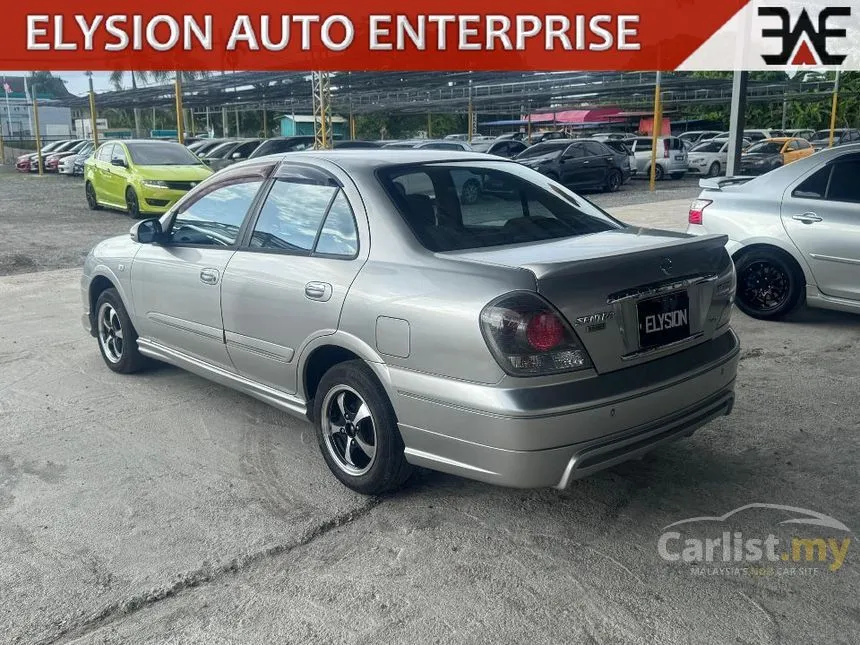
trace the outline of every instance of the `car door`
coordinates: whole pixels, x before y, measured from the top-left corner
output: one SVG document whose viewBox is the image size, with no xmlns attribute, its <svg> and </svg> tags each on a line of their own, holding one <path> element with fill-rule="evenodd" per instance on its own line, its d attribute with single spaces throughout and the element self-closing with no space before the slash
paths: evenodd
<svg viewBox="0 0 860 645">
<path fill-rule="evenodd" d="M 249 225 L 242 245 L 230 260 L 225 272 L 222 287 L 222 311 L 228 352 L 239 373 L 254 380 L 289 393 L 297 392 L 298 377 L 297 364 L 303 350 L 313 339 L 334 333 L 337 329 L 345 296 L 368 254 L 367 220 L 360 197 L 348 178 L 309 165 L 291 164 L 278 169 L 253 224 Z"/>
<path fill-rule="evenodd" d="M 643 173 L 650 167 L 651 157 L 651 153 L 653 142 L 651 138 L 641 137 L 635 140 L 634 145 L 634 153 L 636 161 L 636 168 L 638 173 Z"/>
<path fill-rule="evenodd" d="M 586 152 L 586 158 L 585 165 L 588 170 L 588 181 L 590 185 L 603 186 L 607 182 L 609 174 L 616 166 L 614 159 L 614 153 L 606 146 L 600 143 L 588 141 L 583 144 Z"/>
<path fill-rule="evenodd" d="M 112 203 L 124 206 L 126 202 L 124 193 L 130 171 L 129 168 L 129 158 L 124 145 L 116 142 L 113 147 L 111 152 L 110 161 L 104 165 L 106 193 L 109 199 Z"/>
<path fill-rule="evenodd" d="M 98 149 L 91 165 L 92 169 L 92 182 L 99 200 L 101 203 L 113 203 L 109 196 L 109 180 L 110 176 L 108 172 L 113 149 L 115 144 L 111 143 L 105 143 Z"/>
<path fill-rule="evenodd" d="M 588 185 L 592 182 L 589 180 L 590 172 L 589 163 L 586 163 L 589 158 L 582 143 L 577 142 L 569 145 L 559 157 L 558 165 L 560 178 L 560 182 L 566 186 L 577 187 Z"/>
<path fill-rule="evenodd" d="M 782 220 L 787 233 L 806 260 L 822 293 L 833 297 L 860 300 L 860 181 L 860 153 L 841 157 L 795 183 L 787 192 L 782 205 Z"/>
<path fill-rule="evenodd" d="M 224 270 L 236 250 L 242 224 L 264 182 L 260 175 L 242 176 L 233 175 L 206 185 L 180 204 L 170 219 L 161 243 L 142 245 L 131 266 L 132 290 L 137 329 L 140 336 L 223 368 L 233 370 L 225 345 L 221 312 L 221 293 Z"/>
</svg>

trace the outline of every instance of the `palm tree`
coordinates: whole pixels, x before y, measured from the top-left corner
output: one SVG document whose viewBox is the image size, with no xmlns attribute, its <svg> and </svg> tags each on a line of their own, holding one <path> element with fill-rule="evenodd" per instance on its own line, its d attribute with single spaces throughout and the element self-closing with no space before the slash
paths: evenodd
<svg viewBox="0 0 860 645">
<path fill-rule="evenodd" d="M 131 89 L 138 89 L 138 81 L 142 84 L 147 84 L 150 82 L 157 84 L 166 83 L 175 77 L 176 72 L 165 71 L 134 71 L 128 72 L 131 82 Z M 210 75 L 210 72 L 204 71 L 182 71 L 180 78 L 183 82 L 206 78 Z M 124 86 L 123 82 L 126 71 L 112 71 L 109 80 L 116 90 L 121 90 Z M 135 136 L 139 137 L 141 132 L 141 119 L 140 108 L 134 107 L 134 120 Z M 151 127 L 155 128 L 154 121 Z"/>
</svg>

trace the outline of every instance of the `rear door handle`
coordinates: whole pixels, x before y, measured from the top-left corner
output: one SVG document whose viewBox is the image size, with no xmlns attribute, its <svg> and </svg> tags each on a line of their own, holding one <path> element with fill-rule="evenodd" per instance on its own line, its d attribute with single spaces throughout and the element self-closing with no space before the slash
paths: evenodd
<svg viewBox="0 0 860 645">
<path fill-rule="evenodd" d="M 332 292 L 332 287 L 330 284 L 322 282 L 308 282 L 305 287 L 305 295 L 308 299 L 320 301 L 327 301 L 331 298 Z"/>
<path fill-rule="evenodd" d="M 805 224 L 811 224 L 823 221 L 823 219 L 814 212 L 808 212 L 803 214 L 793 216 L 792 219 L 801 222 Z"/>
<path fill-rule="evenodd" d="M 218 270 L 213 268 L 203 268 L 200 273 L 200 280 L 206 284 L 214 285 L 218 283 L 219 278 L 220 274 Z"/>
</svg>

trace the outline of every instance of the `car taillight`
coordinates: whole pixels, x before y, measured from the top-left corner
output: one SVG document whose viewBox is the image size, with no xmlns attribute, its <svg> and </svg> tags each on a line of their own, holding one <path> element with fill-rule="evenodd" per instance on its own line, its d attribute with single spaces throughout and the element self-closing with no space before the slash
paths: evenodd
<svg viewBox="0 0 860 645">
<path fill-rule="evenodd" d="M 481 329 L 488 346 L 495 359 L 507 373 L 517 376 L 530 376 L 560 373 L 590 368 L 592 364 L 590 358 L 574 332 L 565 319 L 550 305 L 536 294 L 528 292 L 518 292 L 503 296 L 488 304 L 480 314 Z"/>
<path fill-rule="evenodd" d="M 670 143 L 668 140 L 664 140 L 664 158 L 670 158 Z"/>
<path fill-rule="evenodd" d="M 699 225 L 703 224 L 703 212 L 707 206 L 711 205 L 712 200 L 697 199 L 692 203 L 689 211 L 688 220 L 689 224 Z"/>
</svg>

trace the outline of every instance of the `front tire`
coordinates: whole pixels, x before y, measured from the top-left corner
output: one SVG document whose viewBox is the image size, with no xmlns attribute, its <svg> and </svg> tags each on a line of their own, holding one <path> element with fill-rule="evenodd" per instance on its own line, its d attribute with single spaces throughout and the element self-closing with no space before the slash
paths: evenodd
<svg viewBox="0 0 860 645">
<path fill-rule="evenodd" d="M 394 410 L 381 384 L 373 372 L 362 360 L 352 360 L 335 365 L 321 379 L 314 401 L 314 420 L 320 449 L 331 472 L 348 488 L 365 495 L 375 495 L 396 489 L 403 485 L 412 472 L 412 468 L 405 458 L 403 442 L 398 429 Z"/>
<path fill-rule="evenodd" d="M 779 319 L 791 312 L 800 304 L 805 286 L 805 281 L 801 270 L 792 259 L 781 251 L 770 249 L 757 249 L 745 253 L 736 260 L 737 284 L 736 303 L 739 309 L 749 316 L 760 319 Z"/>
<path fill-rule="evenodd" d="M 88 206 L 90 210 L 100 210 L 101 208 L 98 202 L 94 187 L 90 181 L 86 181 L 85 190 L 87 202 Z"/>
<path fill-rule="evenodd" d="M 140 206 L 138 196 L 133 188 L 130 187 L 126 189 L 126 206 L 127 214 L 132 218 L 137 220 L 140 216 Z"/>
<path fill-rule="evenodd" d="M 715 177 L 721 175 L 721 164 L 718 162 L 713 162 L 710 167 L 708 173 L 707 177 Z"/>
<path fill-rule="evenodd" d="M 95 308 L 95 324 L 100 352 L 108 368 L 115 372 L 127 374 L 136 372 L 146 367 L 147 359 L 138 351 L 137 340 L 138 336 L 119 295 L 115 289 L 111 288 L 102 292 L 97 301 Z"/>
</svg>

